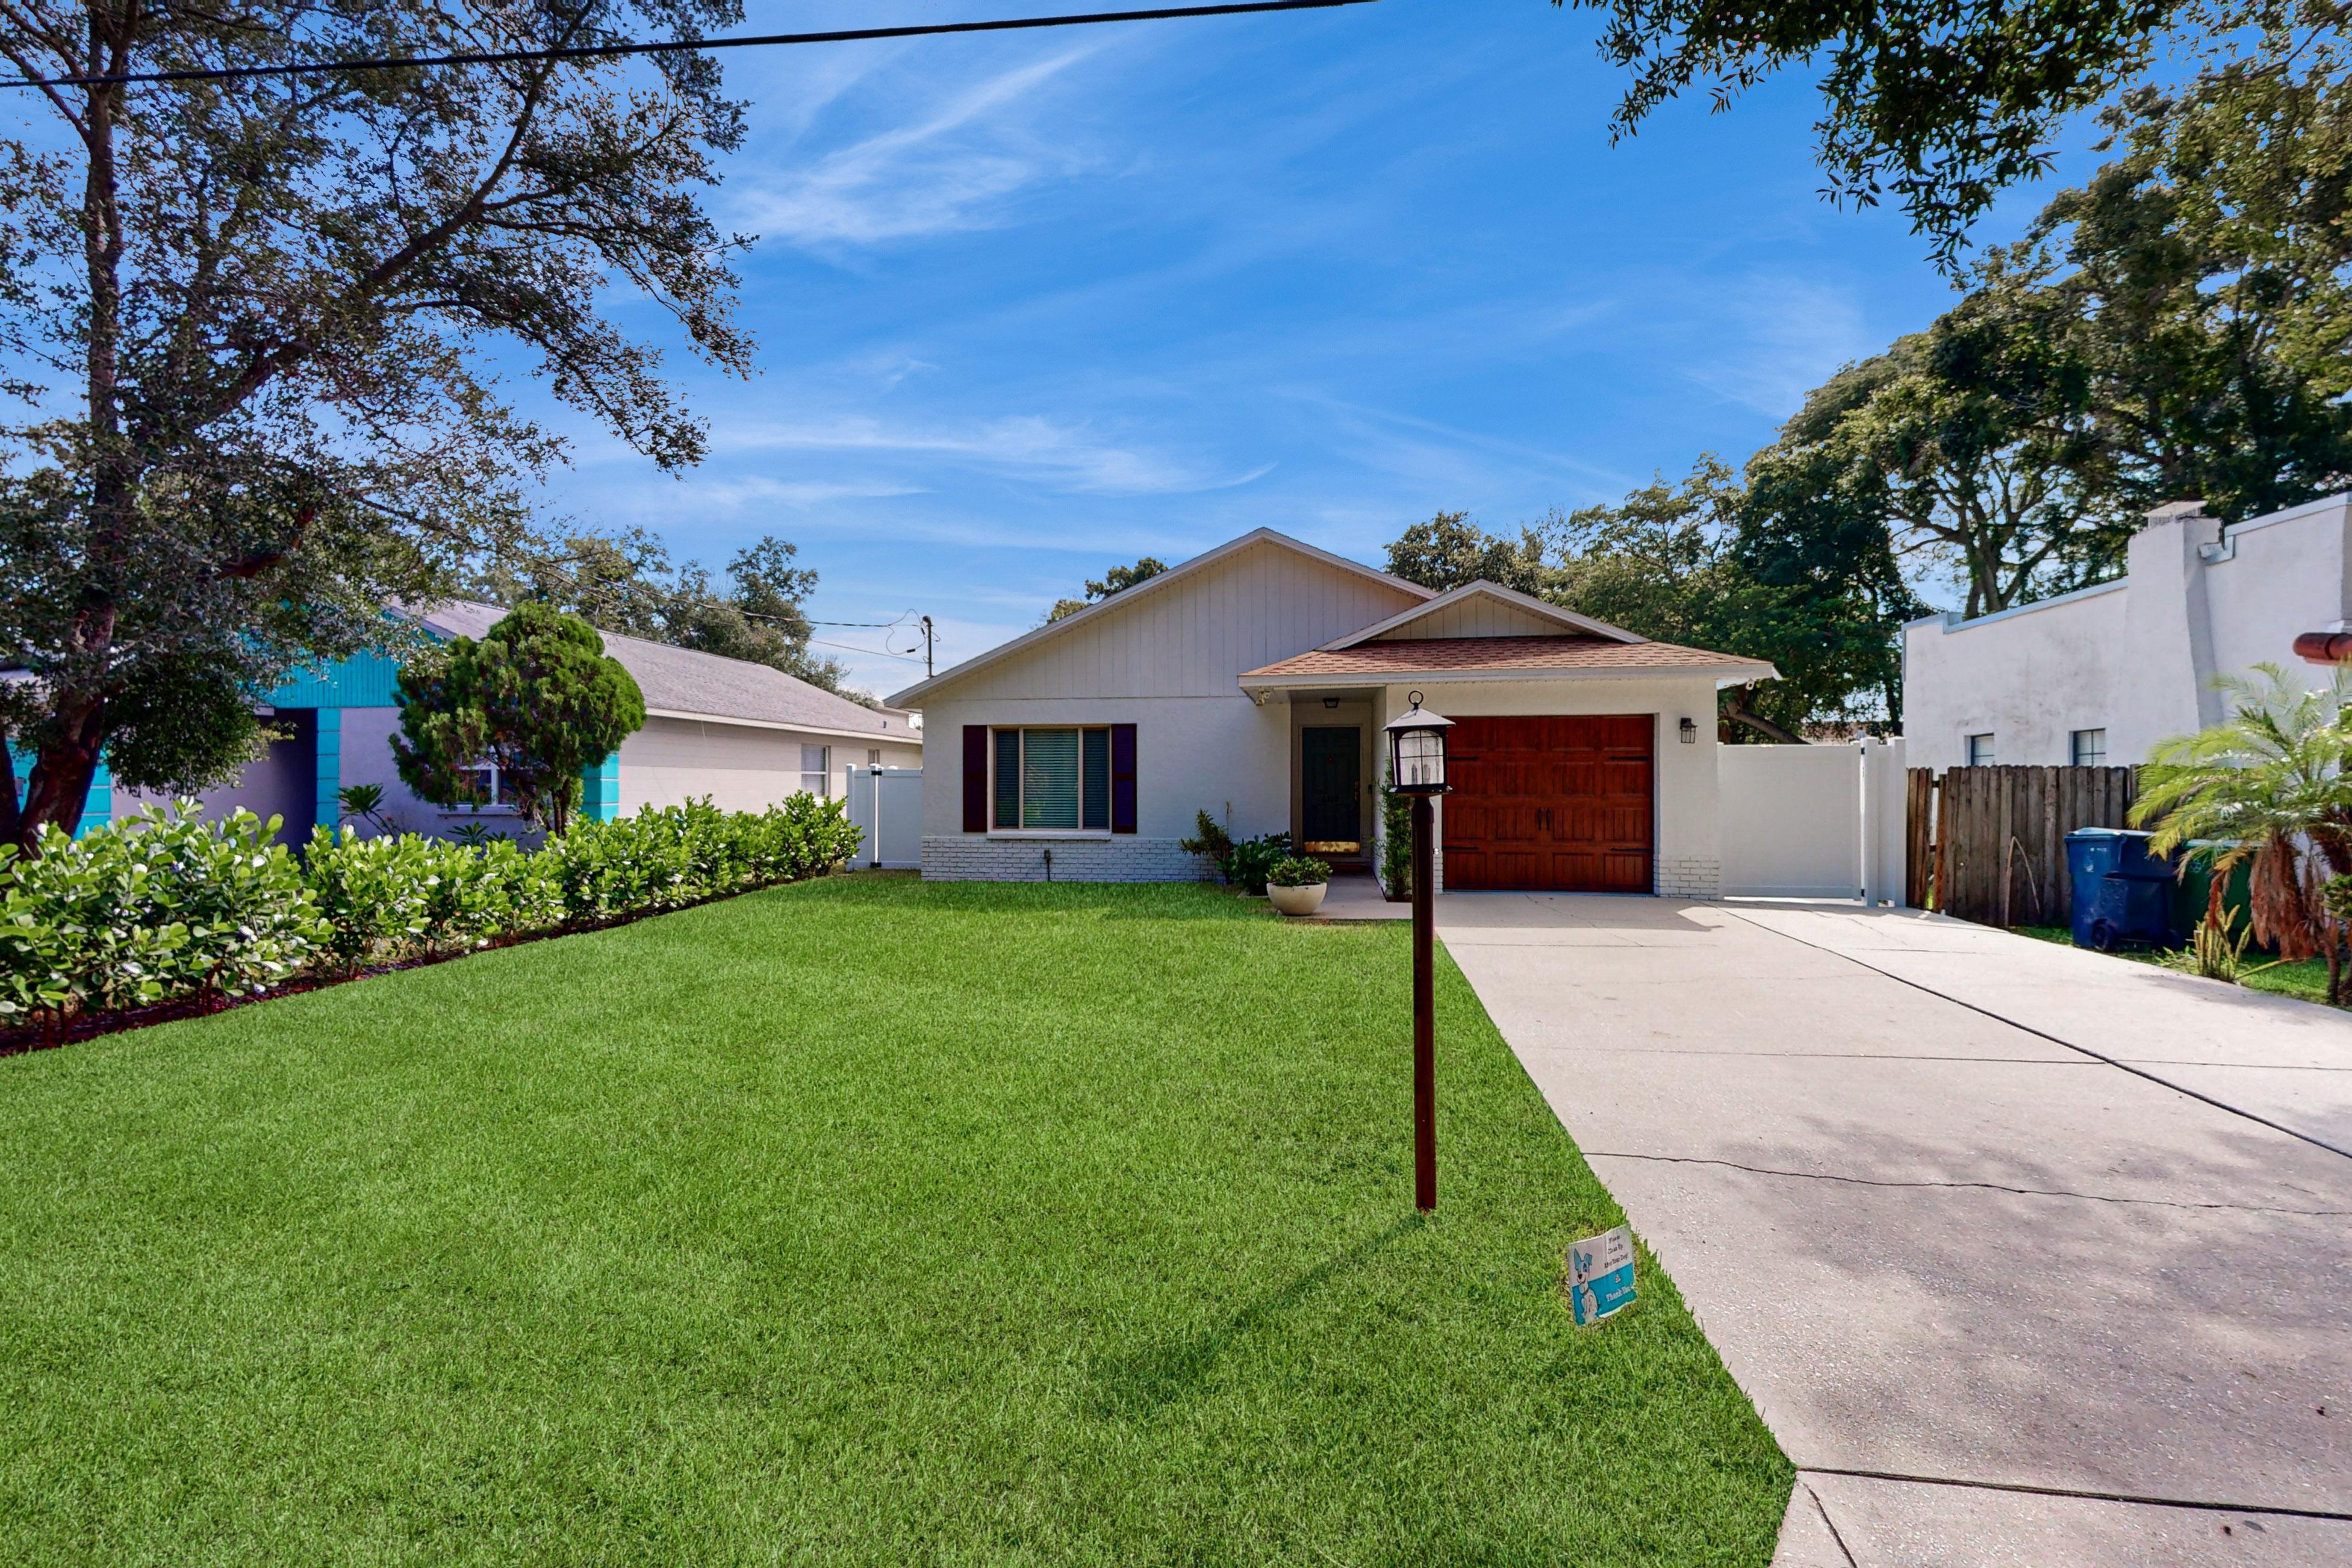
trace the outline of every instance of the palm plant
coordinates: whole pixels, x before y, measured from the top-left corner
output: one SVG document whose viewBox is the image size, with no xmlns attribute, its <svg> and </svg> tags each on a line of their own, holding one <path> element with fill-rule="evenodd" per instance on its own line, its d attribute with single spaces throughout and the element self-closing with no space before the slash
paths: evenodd
<svg viewBox="0 0 2352 1568">
<path fill-rule="evenodd" d="M 2341 1001 L 2344 926 L 2328 908 L 2324 890 L 2330 879 L 2352 871 L 2352 779 L 2343 768 L 2352 743 L 2352 673 L 2338 668 L 2329 687 L 2308 690 L 2275 664 L 2255 665 L 2256 679 L 2224 678 L 2217 683 L 2234 710 L 2229 721 L 2158 743 L 2139 771 L 2140 793 L 2128 816 L 2135 826 L 2154 825 L 2150 850 L 2168 856 L 2192 840 L 2217 840 L 2209 919 L 2218 919 L 2221 893 L 2235 865 L 2248 861 L 2252 932 L 2289 961 L 2322 955 L 2327 963 L 2329 1003 Z"/>
</svg>

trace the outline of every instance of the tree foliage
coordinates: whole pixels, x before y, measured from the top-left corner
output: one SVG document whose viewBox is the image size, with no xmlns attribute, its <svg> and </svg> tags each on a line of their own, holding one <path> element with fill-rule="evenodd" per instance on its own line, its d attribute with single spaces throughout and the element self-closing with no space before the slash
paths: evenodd
<svg viewBox="0 0 2352 1568">
<path fill-rule="evenodd" d="M 583 619 L 528 600 L 494 626 L 480 642 L 461 636 L 409 661 L 399 677 L 401 733 L 392 740 L 395 766 L 404 782 L 421 797 L 443 805 L 487 804 L 472 769 L 494 763 L 525 818 L 552 834 L 563 833 L 583 795 L 582 770 L 604 759 L 646 721 L 643 696 L 628 671 L 604 653 L 602 637 Z"/>
<path fill-rule="evenodd" d="M 1388 571 L 1392 574 L 1442 592 L 1481 579 L 1535 596 L 1545 596 L 1555 584 L 1556 573 L 1547 563 L 1548 542 L 1538 529 L 1523 528 L 1517 542 L 1489 534 L 1473 521 L 1466 511 L 1438 511 L 1430 521 L 1411 525 L 1401 537 L 1387 547 Z"/>
<path fill-rule="evenodd" d="M 730 556 L 723 584 L 698 561 L 674 567 L 663 542 L 645 529 L 632 528 L 615 534 L 577 534 L 543 544 L 519 562 L 496 563 L 476 578 L 475 590 L 500 604 L 536 600 L 579 616 L 599 629 L 765 665 L 870 707 L 875 699 L 851 685 L 843 662 L 813 651 L 805 602 L 819 582 L 817 571 L 796 565 L 797 546 L 769 535 Z"/>
<path fill-rule="evenodd" d="M 730 238 L 705 220 L 697 197 L 741 130 L 709 57 L 684 51 L 635 64 L 575 59 L 24 89 L 0 154 L 0 350 L 27 412 L 0 431 L 0 645 L 29 679 L 7 685 L 0 721 L 36 752 L 16 841 L 31 848 L 43 823 L 71 824 L 110 742 L 119 777 L 142 788 L 188 789 L 215 782 L 252 741 L 251 700 L 295 668 L 384 642 L 383 605 L 445 593 L 459 567 L 520 529 L 521 486 L 563 457 L 562 441 L 509 407 L 483 356 L 495 344 L 522 350 L 557 395 L 667 469 L 698 459 L 703 434 L 669 393 L 657 351 L 615 326 L 606 301 L 638 298 L 668 313 L 699 355 L 731 372 L 747 368 L 750 344 L 731 321 Z M 559 0 L 328 7 L 276 0 L 211 8 L 26 0 L 0 10 L 0 58 L 27 79 L 597 44 L 647 34 L 692 39 L 740 18 L 738 0 Z M 207 682 L 218 692 L 206 720 L 171 740 L 165 715 Z"/>
<path fill-rule="evenodd" d="M 1611 124 L 1616 136 L 1631 135 L 1657 109 L 1703 83 L 1717 110 L 1787 67 L 1818 67 L 1822 111 L 1815 125 L 1818 155 L 1833 199 L 1871 206 L 1891 194 L 1945 264 L 1956 268 L 1969 227 L 2004 187 L 2046 174 L 2061 124 L 2138 82 L 2168 46 L 2226 61 L 2252 39 L 2282 40 L 2338 34 L 2346 13 L 2336 0 L 1875 0 L 1868 5 L 1816 0 L 1553 0 L 1553 5 L 1601 13 L 1602 55 L 1632 75 Z"/>
<path fill-rule="evenodd" d="M 1104 579 L 1086 581 L 1084 599 L 1060 598 L 1050 607 L 1040 624 L 1051 624 L 1169 570 L 1166 563 L 1152 556 L 1143 556 L 1131 565 L 1115 565 L 1108 569 Z"/>
<path fill-rule="evenodd" d="M 2352 870 L 2352 776 L 2344 770 L 2352 754 L 2352 672 L 2338 667 L 2331 687 L 2312 690 L 2274 664 L 2260 664 L 2254 679 L 2226 678 L 2220 683 L 2233 710 L 2231 720 L 2201 731 L 2160 742 L 2140 771 L 2140 793 L 2129 814 L 2133 824 L 2154 826 L 2151 849 L 2168 856 L 2196 840 L 2221 841 L 2214 861 L 2212 913 L 2217 915 L 2231 868 L 2249 861 L 2252 931 L 2288 961 L 2323 955 L 2328 968 L 2328 1002 L 2341 1002 L 2344 931 L 2326 898 L 2327 882 Z"/>
</svg>

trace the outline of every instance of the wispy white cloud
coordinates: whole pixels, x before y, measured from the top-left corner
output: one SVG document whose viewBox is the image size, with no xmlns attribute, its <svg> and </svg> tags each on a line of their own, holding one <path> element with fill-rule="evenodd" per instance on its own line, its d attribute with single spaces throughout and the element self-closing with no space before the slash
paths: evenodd
<svg viewBox="0 0 2352 1568">
<path fill-rule="evenodd" d="M 1098 436 L 1087 423 L 1031 415 L 959 424 L 897 424 L 869 416 L 841 416 L 810 420 L 730 421 L 714 432 L 713 451 L 732 458 L 760 451 L 792 451 L 894 458 L 908 463 L 939 463 L 1004 473 L 1066 493 L 1132 496 L 1191 493 L 1242 486 L 1271 470 L 1271 463 L 1236 470 Z"/>
<path fill-rule="evenodd" d="M 738 221 L 768 237 L 819 252 L 989 226 L 1004 222 L 1006 198 L 1043 180 L 1076 174 L 1094 163 L 1076 137 L 1040 134 L 1031 124 L 1052 80 L 1094 51 L 1081 47 L 1005 70 L 950 97 L 917 118 L 802 163 L 788 159 L 750 178 L 738 195 Z"/>
<path fill-rule="evenodd" d="M 1723 290 L 1721 312 L 1708 312 L 1717 329 L 1712 353 L 1689 355 L 1685 373 L 1691 380 L 1723 397 L 1780 421 L 1795 413 L 1808 393 L 1847 363 L 1882 348 L 1884 340 L 1871 331 L 1853 291 L 1792 278 L 1758 275 Z"/>
</svg>

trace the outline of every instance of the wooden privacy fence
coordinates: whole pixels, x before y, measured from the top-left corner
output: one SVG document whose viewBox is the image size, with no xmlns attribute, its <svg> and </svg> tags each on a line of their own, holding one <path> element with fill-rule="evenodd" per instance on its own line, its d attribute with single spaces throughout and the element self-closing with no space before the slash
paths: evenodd
<svg viewBox="0 0 2352 1568">
<path fill-rule="evenodd" d="M 1992 766 L 1951 768 L 1939 776 L 1926 769 L 1910 770 L 1907 781 L 1906 902 L 1981 923 L 2063 925 L 2072 921 L 2073 900 L 2065 851 L 2066 835 L 2084 826 L 2122 827 L 2137 790 L 2133 768 Z"/>
</svg>

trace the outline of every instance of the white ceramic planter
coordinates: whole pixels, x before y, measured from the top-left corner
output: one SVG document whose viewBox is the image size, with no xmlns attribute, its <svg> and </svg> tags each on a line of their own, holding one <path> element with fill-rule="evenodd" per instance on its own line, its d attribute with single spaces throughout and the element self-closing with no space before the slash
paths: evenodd
<svg viewBox="0 0 2352 1568">
<path fill-rule="evenodd" d="M 1269 885 L 1268 897 L 1277 910 L 1287 916 L 1305 916 L 1316 912 L 1323 902 L 1328 888 L 1328 882 L 1291 887 Z"/>
</svg>

